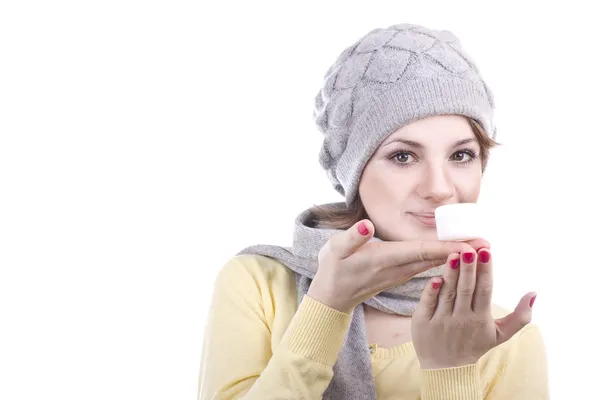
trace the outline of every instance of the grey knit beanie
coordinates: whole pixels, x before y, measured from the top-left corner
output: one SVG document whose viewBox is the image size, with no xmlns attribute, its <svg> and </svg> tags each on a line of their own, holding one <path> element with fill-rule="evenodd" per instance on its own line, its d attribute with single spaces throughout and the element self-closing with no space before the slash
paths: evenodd
<svg viewBox="0 0 600 400">
<path fill-rule="evenodd" d="M 493 121 L 494 101 L 491 92 L 481 76 L 477 67 L 461 46 L 458 38 L 449 31 L 439 31 L 412 24 L 400 24 L 384 29 L 375 29 L 344 50 L 326 73 L 323 86 L 316 97 L 314 118 L 324 137 L 319 159 L 335 189 L 344 196 L 349 206 L 355 199 L 358 191 L 358 184 L 365 165 L 386 137 L 411 121 L 433 115 L 448 114 L 464 115 L 477 121 L 493 140 L 497 134 Z"/>
</svg>

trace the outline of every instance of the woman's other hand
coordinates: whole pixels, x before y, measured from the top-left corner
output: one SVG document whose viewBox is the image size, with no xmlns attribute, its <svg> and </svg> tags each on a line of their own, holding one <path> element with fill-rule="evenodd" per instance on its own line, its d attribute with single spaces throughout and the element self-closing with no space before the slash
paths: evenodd
<svg viewBox="0 0 600 400">
<path fill-rule="evenodd" d="M 412 334 L 414 344 L 422 369 L 435 369 L 462 366 L 476 363 L 487 351 L 508 340 L 531 321 L 533 303 L 536 296 L 535 292 L 524 295 L 514 311 L 502 319 L 494 320 L 492 316 L 492 291 L 493 285 L 491 252 L 487 247 L 476 252 L 472 251 L 452 254 L 448 257 L 442 277 L 432 278 L 423 293 L 412 320 Z"/>
</svg>

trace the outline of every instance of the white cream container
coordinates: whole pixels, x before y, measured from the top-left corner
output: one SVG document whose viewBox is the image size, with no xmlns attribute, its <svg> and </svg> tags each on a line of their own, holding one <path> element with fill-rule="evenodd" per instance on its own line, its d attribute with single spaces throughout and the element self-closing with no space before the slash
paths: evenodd
<svg viewBox="0 0 600 400">
<path fill-rule="evenodd" d="M 434 212 L 436 223 L 437 235 L 439 240 L 450 241 L 465 241 L 483 237 L 482 226 L 482 217 L 480 209 L 476 203 L 459 203 L 437 207 Z"/>
</svg>

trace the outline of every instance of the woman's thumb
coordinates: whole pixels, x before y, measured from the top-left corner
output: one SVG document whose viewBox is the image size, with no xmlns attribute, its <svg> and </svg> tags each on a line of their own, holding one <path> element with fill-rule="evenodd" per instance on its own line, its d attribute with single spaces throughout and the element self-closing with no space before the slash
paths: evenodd
<svg viewBox="0 0 600 400">
<path fill-rule="evenodd" d="M 524 327 L 530 323 L 532 318 L 532 310 L 533 304 L 537 296 L 536 292 L 531 292 L 522 297 L 519 303 L 516 307 L 513 312 L 500 319 L 496 320 L 497 335 L 498 339 L 498 344 L 505 342 L 511 338 Z"/>
<path fill-rule="evenodd" d="M 369 220 L 364 219 L 354 224 L 352 227 L 330 238 L 325 247 L 327 248 L 328 252 L 337 259 L 343 259 L 350 256 L 359 248 L 366 243 L 373 237 L 374 231 L 374 226 Z"/>
</svg>

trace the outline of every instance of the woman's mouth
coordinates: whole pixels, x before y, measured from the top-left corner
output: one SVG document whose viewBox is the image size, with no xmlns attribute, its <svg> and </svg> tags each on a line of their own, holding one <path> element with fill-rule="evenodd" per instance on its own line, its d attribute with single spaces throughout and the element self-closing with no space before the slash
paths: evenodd
<svg viewBox="0 0 600 400">
<path fill-rule="evenodd" d="M 434 213 L 408 213 L 412 216 L 419 222 L 423 224 L 424 226 L 429 227 L 436 227 L 436 224 L 435 217 Z"/>
</svg>

